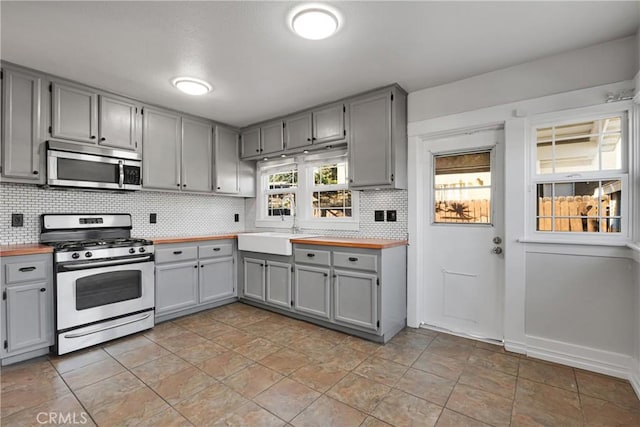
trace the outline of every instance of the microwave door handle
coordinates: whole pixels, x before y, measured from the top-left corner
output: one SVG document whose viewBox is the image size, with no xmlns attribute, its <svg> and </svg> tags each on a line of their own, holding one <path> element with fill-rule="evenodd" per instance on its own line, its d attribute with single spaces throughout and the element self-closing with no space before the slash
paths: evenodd
<svg viewBox="0 0 640 427">
<path fill-rule="evenodd" d="M 121 159 L 118 163 L 119 167 L 119 182 L 118 184 L 120 188 L 122 188 L 124 184 L 124 167 L 123 162 Z"/>
</svg>

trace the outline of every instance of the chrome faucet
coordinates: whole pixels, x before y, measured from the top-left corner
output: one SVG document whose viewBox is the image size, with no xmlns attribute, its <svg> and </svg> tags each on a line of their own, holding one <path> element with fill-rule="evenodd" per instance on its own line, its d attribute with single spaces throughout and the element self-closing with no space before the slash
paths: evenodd
<svg viewBox="0 0 640 427">
<path fill-rule="evenodd" d="M 297 210 L 295 200 L 295 196 L 291 194 L 288 194 L 283 197 L 282 203 L 283 207 L 288 200 L 289 204 L 290 212 L 293 221 L 292 226 L 292 234 L 297 234 L 300 230 L 296 223 L 297 215 Z M 281 216 L 281 220 L 284 221 L 283 209 L 280 210 Z"/>
</svg>

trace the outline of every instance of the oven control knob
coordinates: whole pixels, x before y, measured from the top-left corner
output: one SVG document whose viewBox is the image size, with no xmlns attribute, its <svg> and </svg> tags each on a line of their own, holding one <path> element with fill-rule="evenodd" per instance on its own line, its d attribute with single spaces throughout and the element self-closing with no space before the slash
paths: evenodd
<svg viewBox="0 0 640 427">
<path fill-rule="evenodd" d="M 135 249 L 136 248 L 130 248 L 129 250 L 129 254 L 130 253 L 132 254 L 136 252 Z"/>
<path fill-rule="evenodd" d="M 74 259 L 78 259 L 80 256 L 80 254 L 76 252 L 72 254 L 72 258 Z"/>
<path fill-rule="evenodd" d="M 139 250 L 140 253 L 142 253 L 146 251 L 144 247 L 140 247 Z"/>
<path fill-rule="evenodd" d="M 92 253 L 90 252 L 86 252 L 85 255 L 86 258 L 88 258 L 92 257 Z"/>
</svg>

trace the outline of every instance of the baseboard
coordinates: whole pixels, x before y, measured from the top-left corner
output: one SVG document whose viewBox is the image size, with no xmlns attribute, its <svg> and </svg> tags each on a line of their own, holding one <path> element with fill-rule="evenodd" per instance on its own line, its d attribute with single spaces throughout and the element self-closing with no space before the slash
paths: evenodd
<svg viewBox="0 0 640 427">
<path fill-rule="evenodd" d="M 631 372 L 628 379 L 632 386 L 635 392 L 639 399 L 640 399 L 640 372 L 638 372 L 638 368 L 637 368 Z M 636 366 L 638 366 L 637 361 L 636 362 Z"/>
<path fill-rule="evenodd" d="M 527 336 L 526 353 L 529 356 L 553 362 L 612 376 L 625 379 L 630 379 L 630 368 L 632 365 L 632 356 L 606 351 L 589 347 L 576 345 L 549 339 L 533 336 Z"/>
<path fill-rule="evenodd" d="M 510 341 L 505 340 L 504 344 L 505 350 L 509 351 L 510 352 L 522 354 L 526 354 L 527 352 L 527 348 L 525 343 Z"/>
</svg>

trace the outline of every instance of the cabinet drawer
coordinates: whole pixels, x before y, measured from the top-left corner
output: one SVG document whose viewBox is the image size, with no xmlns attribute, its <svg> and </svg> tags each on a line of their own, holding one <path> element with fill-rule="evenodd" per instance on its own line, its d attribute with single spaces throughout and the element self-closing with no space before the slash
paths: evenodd
<svg viewBox="0 0 640 427">
<path fill-rule="evenodd" d="M 338 267 L 349 268 L 362 270 L 377 271 L 377 256 L 370 254 L 355 253 L 335 252 L 333 254 L 333 266 Z"/>
<path fill-rule="evenodd" d="M 231 243 L 219 243 L 221 244 L 206 245 L 202 245 L 198 246 L 198 252 L 199 258 L 207 258 L 225 256 L 233 256 L 233 247 Z"/>
<path fill-rule="evenodd" d="M 53 271 L 46 272 L 47 262 L 43 260 L 39 260 L 37 261 L 32 261 L 6 264 L 6 282 L 7 284 L 45 279 L 48 273 L 53 274 Z"/>
<path fill-rule="evenodd" d="M 319 250 L 301 249 L 299 248 L 294 250 L 295 263 L 303 263 L 321 265 L 330 265 L 330 252 L 328 251 Z"/>
<path fill-rule="evenodd" d="M 171 262 L 183 261 L 195 259 L 197 258 L 197 247 L 193 246 L 194 247 L 184 247 L 164 248 L 155 250 L 155 260 L 157 264 Z"/>
</svg>

